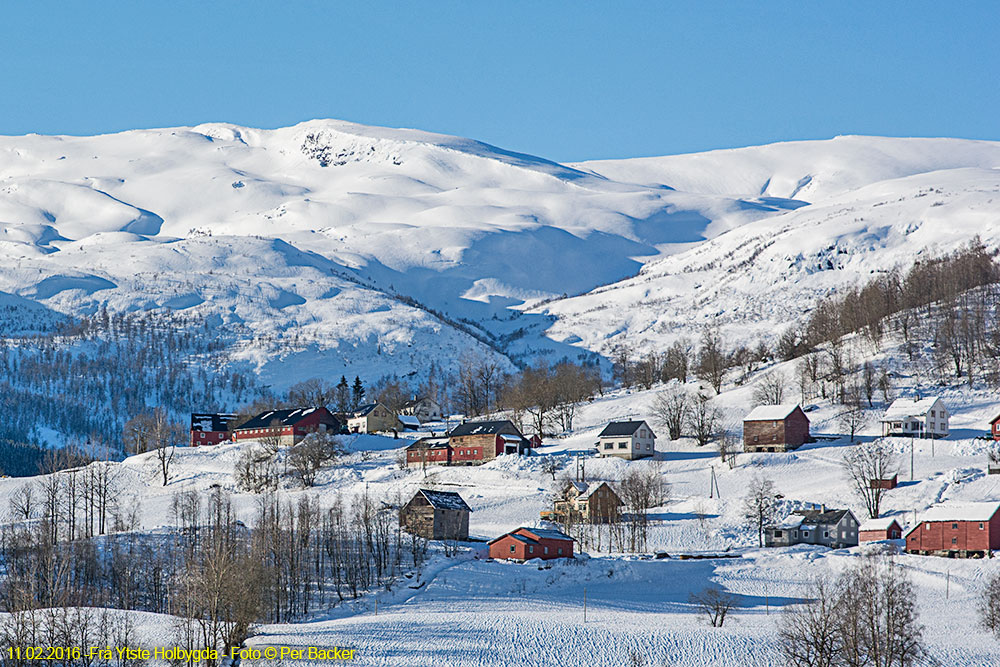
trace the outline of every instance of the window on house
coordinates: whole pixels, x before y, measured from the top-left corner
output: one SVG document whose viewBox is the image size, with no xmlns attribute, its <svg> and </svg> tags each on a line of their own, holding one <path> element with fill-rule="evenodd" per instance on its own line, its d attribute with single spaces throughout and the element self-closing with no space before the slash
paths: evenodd
<svg viewBox="0 0 1000 667">
<path fill-rule="evenodd" d="M 529 552 L 532 553 L 533 553 L 534 549 L 533 545 L 529 545 Z"/>
<path fill-rule="evenodd" d="M 931 417 L 937 417 L 936 412 L 935 410 L 931 410 Z"/>
<path fill-rule="evenodd" d="M 604 449 L 609 450 L 613 449 L 613 443 L 605 443 L 604 445 Z"/>
<path fill-rule="evenodd" d="M 952 544 L 955 545 L 957 544 L 957 538 L 952 538 Z"/>
<path fill-rule="evenodd" d="M 828 538 L 829 536 L 829 531 L 824 531 L 824 535 L 823 533 L 824 538 Z"/>
<path fill-rule="evenodd" d="M 515 553 L 516 549 L 516 545 L 511 545 L 510 547 L 510 551 L 511 553 Z"/>
<path fill-rule="evenodd" d="M 984 524 L 983 522 L 979 522 L 978 524 L 978 528 L 979 530 L 983 530 L 984 528 Z"/>
<path fill-rule="evenodd" d="M 792 537 L 797 539 L 799 535 L 798 531 L 793 531 L 793 533 Z"/>
<path fill-rule="evenodd" d="M 773 534 L 775 538 L 782 538 L 783 534 L 783 531 L 779 530 L 774 530 Z"/>
<path fill-rule="evenodd" d="M 200 435 L 200 438 L 203 439 L 205 438 L 205 434 L 203 431 Z"/>
<path fill-rule="evenodd" d="M 958 527 L 958 523 L 952 523 L 952 528 L 953 530 L 957 530 L 959 526 Z"/>
<path fill-rule="evenodd" d="M 561 555 L 563 554 L 563 548 L 558 548 L 558 554 Z"/>
<path fill-rule="evenodd" d="M 646 446 L 646 450 L 650 450 L 651 449 L 651 445 L 647 443 Z"/>
<path fill-rule="evenodd" d="M 929 524 L 925 524 L 925 528 L 926 530 L 930 530 L 931 526 Z"/>
<path fill-rule="evenodd" d="M 543 549 L 543 553 L 547 555 L 549 553 L 549 549 L 546 545 Z"/>
<path fill-rule="evenodd" d="M 753 437 L 753 442 L 758 442 L 759 440 L 759 436 L 755 435 Z"/>
<path fill-rule="evenodd" d="M 626 442 L 622 442 L 620 443 L 619 444 L 619 449 L 625 449 L 628 447 L 628 443 Z"/>
</svg>

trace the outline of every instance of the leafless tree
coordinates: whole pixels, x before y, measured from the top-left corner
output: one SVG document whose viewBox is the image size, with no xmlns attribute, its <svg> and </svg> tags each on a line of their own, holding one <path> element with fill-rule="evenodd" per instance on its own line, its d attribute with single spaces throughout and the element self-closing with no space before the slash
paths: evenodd
<svg viewBox="0 0 1000 667">
<path fill-rule="evenodd" d="M 717 587 L 709 587 L 699 592 L 690 594 L 690 601 L 698 607 L 707 617 L 712 627 L 723 627 L 726 616 L 736 604 L 736 597 Z"/>
<path fill-rule="evenodd" d="M 743 500 L 743 516 L 747 523 L 758 533 L 758 545 L 763 546 L 764 527 L 777 520 L 778 499 L 774 483 L 769 479 L 756 475 L 750 482 L 747 492 Z"/>
<path fill-rule="evenodd" d="M 241 454 L 234 467 L 233 477 L 238 489 L 253 493 L 261 493 L 267 490 L 276 489 L 278 484 L 278 473 L 274 455 L 264 448 L 250 445 Z"/>
<path fill-rule="evenodd" d="M 671 440 L 676 440 L 680 438 L 687 419 L 691 401 L 690 396 L 684 386 L 678 383 L 672 383 L 656 394 L 651 410 L 651 414 L 657 423 L 665 427 Z"/>
<path fill-rule="evenodd" d="M 842 660 L 847 667 L 904 667 L 920 664 L 927 655 L 923 640 L 923 626 L 919 623 L 914 589 L 903 569 L 891 558 L 882 556 L 865 557 L 840 577 L 839 627 L 843 645 Z"/>
<path fill-rule="evenodd" d="M 704 446 L 716 438 L 719 434 L 721 419 L 721 412 L 710 403 L 710 398 L 704 394 L 698 394 L 694 401 L 692 406 L 688 413 L 688 428 L 700 447 Z"/>
<path fill-rule="evenodd" d="M 811 599 L 800 604 L 787 607 L 781 618 L 779 631 L 780 645 L 786 664 L 795 667 L 836 667 L 842 664 L 840 659 L 843 649 L 843 639 L 837 623 L 840 615 L 838 594 L 835 584 L 827 579 L 821 578 L 812 582 Z"/>
<path fill-rule="evenodd" d="M 978 606 L 980 625 L 1000 639 L 1000 572 L 993 572 L 988 579 L 985 587 L 979 595 Z"/>
<path fill-rule="evenodd" d="M 779 635 L 783 652 L 789 664 L 804 667 L 906 667 L 925 663 L 930 657 L 923 642 L 923 626 L 919 623 L 912 584 L 902 569 L 889 556 L 867 556 L 839 576 L 834 586 L 822 580 L 813 585 L 814 601 L 790 607 L 783 615 Z"/>
<path fill-rule="evenodd" d="M 315 485 L 317 473 L 326 465 L 332 462 L 342 454 L 344 448 L 339 438 L 329 432 L 315 432 L 309 434 L 301 441 L 289 449 L 287 455 L 287 461 L 293 473 L 302 483 L 304 487 L 310 487 Z"/>
<path fill-rule="evenodd" d="M 722 346 L 722 341 L 716 326 L 710 326 L 705 329 L 701 338 L 701 344 L 698 352 L 696 373 L 698 378 L 709 383 L 718 394 L 721 390 L 725 374 L 729 366 L 728 356 Z"/>
<path fill-rule="evenodd" d="M 753 395 L 753 399 L 754 405 L 777 405 L 781 404 L 784 398 L 786 383 L 786 379 L 783 372 L 777 370 L 772 370 L 761 375 L 754 388 Z"/>
<path fill-rule="evenodd" d="M 627 517 L 629 532 L 629 550 L 634 552 L 645 550 L 649 522 L 648 517 L 649 510 L 665 503 L 669 495 L 669 488 L 665 483 L 658 467 L 650 466 L 631 466 L 618 484 L 618 493 L 628 513 Z"/>
<path fill-rule="evenodd" d="M 871 518 L 879 518 L 882 502 L 889 491 L 876 481 L 891 479 L 899 470 L 899 457 L 885 441 L 877 440 L 872 442 L 857 445 L 846 453 L 843 460 L 844 469 L 855 495 L 864 502 L 866 510 Z"/>
<path fill-rule="evenodd" d="M 158 409 L 154 411 L 149 433 L 149 446 L 156 452 L 156 458 L 164 486 L 169 482 L 169 472 L 175 456 L 176 448 L 183 440 L 184 431 L 180 424 L 169 419 L 168 415 L 162 409 Z"/>
<path fill-rule="evenodd" d="M 843 408 L 838 419 L 841 426 L 849 435 L 852 443 L 854 442 L 857 434 L 867 424 L 868 416 L 861 402 L 861 390 L 856 386 L 850 386 L 844 391 Z"/>
</svg>

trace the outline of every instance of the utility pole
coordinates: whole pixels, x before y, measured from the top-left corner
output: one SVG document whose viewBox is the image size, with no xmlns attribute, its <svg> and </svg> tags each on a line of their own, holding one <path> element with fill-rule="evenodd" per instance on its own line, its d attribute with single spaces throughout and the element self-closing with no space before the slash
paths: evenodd
<svg viewBox="0 0 1000 667">
<path fill-rule="evenodd" d="M 910 481 L 914 481 L 914 439 L 911 434 L 911 446 L 910 469 Z"/>
<path fill-rule="evenodd" d="M 949 597 L 950 589 L 950 569 L 946 571 L 946 599 L 950 598 Z"/>
<path fill-rule="evenodd" d="M 583 622 L 586 623 L 587 619 L 587 607 L 586 586 L 583 589 Z"/>
</svg>

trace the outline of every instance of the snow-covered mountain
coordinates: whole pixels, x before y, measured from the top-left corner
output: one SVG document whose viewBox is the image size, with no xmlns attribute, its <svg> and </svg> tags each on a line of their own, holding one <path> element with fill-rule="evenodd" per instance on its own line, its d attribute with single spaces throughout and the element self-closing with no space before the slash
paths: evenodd
<svg viewBox="0 0 1000 667">
<path fill-rule="evenodd" d="M 815 295 L 920 255 L 944 251 L 978 234 L 988 242 L 1000 240 L 995 221 L 1000 210 L 1000 143 L 942 139 L 840 138 L 689 155 L 564 165 L 467 139 L 324 120 L 270 131 L 216 123 L 91 137 L 0 137 L 0 290 L 20 306 L 67 314 L 92 314 L 103 304 L 115 310 L 170 308 L 198 316 L 211 326 L 238 326 L 244 339 L 233 355 L 253 362 L 276 388 L 316 374 L 422 372 L 432 359 L 447 367 L 468 346 L 514 362 L 606 351 L 623 337 L 639 345 L 656 345 L 714 316 L 744 332 L 764 336 L 808 306 Z"/>
</svg>

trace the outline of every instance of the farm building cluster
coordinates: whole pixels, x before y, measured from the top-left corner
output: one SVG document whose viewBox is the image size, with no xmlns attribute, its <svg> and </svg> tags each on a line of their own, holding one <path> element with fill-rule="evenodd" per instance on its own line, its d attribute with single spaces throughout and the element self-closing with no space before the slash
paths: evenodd
<svg viewBox="0 0 1000 667">
<path fill-rule="evenodd" d="M 1000 502 L 966 505 L 941 504 L 908 524 L 904 515 L 861 520 L 849 509 L 812 506 L 794 510 L 784 519 L 762 525 L 762 541 L 767 548 L 805 544 L 842 548 L 873 541 L 898 540 L 908 553 L 981 558 L 1000 548 Z M 376 402 L 346 413 L 333 413 L 323 406 L 268 410 L 242 420 L 235 414 L 201 413 L 191 414 L 191 445 L 269 440 L 279 446 L 293 446 L 312 433 L 347 434 L 415 430 L 445 417 L 440 405 L 431 399 L 415 397 L 395 412 Z M 504 455 L 531 455 L 543 442 L 537 433 L 528 437 L 509 419 L 461 420 L 452 428 L 418 438 L 404 449 L 406 467 L 482 465 Z M 625 510 L 622 499 L 612 480 L 587 480 L 578 472 L 577 478 L 565 482 L 540 518 L 544 526 L 617 523 Z M 399 511 L 399 523 L 406 531 L 430 540 L 468 541 L 471 508 L 457 492 L 422 487 Z M 782 404 L 756 406 L 743 419 L 743 451 L 751 453 L 788 453 L 814 440 L 810 433 L 809 405 Z M 882 435 L 941 439 L 949 434 L 949 412 L 939 396 L 895 399 L 880 418 Z M 521 527 L 488 541 L 490 558 L 520 560 L 573 557 L 573 538 L 554 528 Z M 593 444 L 595 456 L 635 460 L 656 456 L 656 435 L 647 420 L 630 419 L 607 422 Z M 899 482 L 896 474 L 870 479 L 871 489 L 892 490 Z M 990 437 L 1000 441 L 1000 416 L 990 421 Z"/>
</svg>

